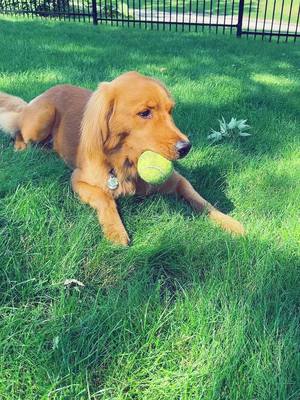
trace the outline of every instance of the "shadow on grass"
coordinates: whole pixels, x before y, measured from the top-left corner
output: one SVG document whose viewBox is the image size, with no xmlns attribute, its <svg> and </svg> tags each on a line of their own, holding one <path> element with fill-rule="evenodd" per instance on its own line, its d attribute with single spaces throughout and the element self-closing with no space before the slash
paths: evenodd
<svg viewBox="0 0 300 400">
<path fill-rule="evenodd" d="M 13 194 L 17 189 L 27 185 L 29 183 L 39 187 L 52 182 L 58 182 L 62 185 L 66 184 L 69 180 L 71 170 L 65 165 L 63 161 L 58 158 L 56 154 L 51 151 L 45 149 L 41 149 L 39 146 L 33 145 L 31 148 L 21 152 L 14 151 L 13 144 L 8 137 L 3 137 L 0 131 L 0 149 L 6 149 L 1 158 L 0 165 L 2 171 L 0 178 L 0 197 L 3 197 L 9 194 Z"/>
<path fill-rule="evenodd" d="M 108 290 L 100 290 L 88 284 L 81 292 L 64 293 L 60 299 L 67 310 L 69 306 L 77 308 L 70 319 L 58 322 L 56 329 L 59 341 L 55 349 L 51 349 L 52 341 L 48 342 L 50 357 L 46 368 L 55 376 L 65 376 L 63 383 L 67 385 L 73 375 L 82 381 L 89 380 L 91 391 L 96 391 L 106 387 L 114 393 L 110 383 L 116 379 L 120 393 L 124 395 L 134 389 L 122 368 L 128 368 L 132 377 L 140 370 L 140 361 L 150 368 L 152 358 L 161 347 L 176 355 L 178 335 L 191 335 L 196 342 L 199 334 L 197 330 L 205 320 L 205 314 L 200 311 L 202 307 L 208 309 L 215 321 L 207 326 L 208 337 L 200 337 L 211 351 L 211 338 L 220 336 L 219 351 L 225 351 L 228 340 L 234 343 L 238 340 L 235 333 L 241 317 L 244 324 L 241 339 L 244 345 L 226 356 L 220 364 L 213 367 L 221 371 L 232 356 L 237 362 L 228 365 L 234 372 L 232 377 L 222 383 L 229 392 L 240 367 L 256 356 L 247 350 L 249 336 L 255 345 L 255 351 L 259 352 L 270 335 L 278 331 L 273 340 L 285 343 L 291 340 L 285 336 L 290 329 L 295 329 L 295 318 L 298 281 L 297 272 L 294 267 L 300 260 L 288 251 L 279 252 L 266 243 L 253 238 L 244 240 L 227 239 L 227 249 L 224 248 L 223 236 L 217 235 L 210 241 L 205 240 L 191 244 L 190 238 L 178 233 L 176 237 L 162 234 L 152 246 L 135 251 L 134 257 L 125 255 L 124 264 L 131 259 L 135 271 Z M 291 368 L 285 393 L 293 393 L 296 378 L 295 369 Z M 143 382 L 160 377 L 159 366 L 157 371 L 144 372 Z M 189 307 L 198 307 L 200 321 L 190 320 Z M 237 312 L 237 320 L 232 320 L 226 326 L 226 315 Z M 193 357 L 187 342 L 185 357 Z M 189 304 L 186 310 L 181 310 L 183 300 Z M 294 355 L 289 351 L 286 355 L 290 363 Z M 290 351 L 297 343 L 290 341 Z M 256 250 L 246 254 L 245 248 Z M 179 325 L 174 332 L 174 323 Z M 165 363 L 170 358 L 166 354 Z M 131 358 L 135 353 L 136 361 Z M 265 368 L 272 368 L 272 363 Z M 255 378 L 252 384 L 257 385 Z M 225 257 L 229 261 L 224 264 Z"/>
<path fill-rule="evenodd" d="M 159 76 L 170 78 L 194 80 L 211 75 L 212 71 L 221 73 L 233 77 L 242 72 L 244 80 L 252 72 L 257 70 L 271 74 L 279 74 L 283 69 L 298 70 L 299 50 L 294 46 L 264 43 L 264 58 L 259 58 L 256 52 L 261 48 L 262 44 L 252 41 L 243 40 L 238 42 L 234 54 L 228 50 L 232 48 L 232 42 L 227 43 L 227 38 L 220 35 L 217 37 L 191 33 L 171 33 L 136 30 L 122 29 L 120 34 L 120 28 L 112 27 L 105 28 L 101 26 L 97 28 L 88 25 L 72 24 L 72 35 L 64 29 L 67 23 L 60 24 L 54 23 L 44 23 L 40 21 L 15 21 L 1 20 L 2 28 L 6 31 L 7 38 L 11 37 L 15 39 L 15 46 L 20 47 L 20 53 L 14 56 L 14 64 L 9 61 L 2 68 L 5 72 L 15 74 L 22 71 L 33 72 L 45 66 L 61 72 L 64 81 L 70 82 L 74 80 L 83 79 L 86 73 L 86 81 L 94 80 L 93 85 L 102 80 L 113 79 L 116 75 L 129 69 L 156 70 Z M 26 53 L 35 43 L 39 35 L 39 45 L 34 47 L 33 62 L 31 69 L 22 62 L 24 51 L 21 38 L 15 38 L 16 30 L 23 31 L 27 39 Z M 275 55 L 283 62 L 270 63 L 269 58 Z M 128 50 L 124 53 L 124 43 L 125 41 Z M 160 67 L 167 67 L 165 72 L 160 71 Z M 284 53 L 286 46 L 289 46 L 288 54 Z M 56 82 L 53 78 L 49 86 Z M 99 69 L 95 70 L 95 65 L 99 65 Z M 156 44 L 159 37 L 160 46 Z M 58 65 L 57 59 L 63 61 Z M 277 55 L 281 50 L 281 57 Z M 28 80 L 27 85 L 32 84 Z"/>
</svg>

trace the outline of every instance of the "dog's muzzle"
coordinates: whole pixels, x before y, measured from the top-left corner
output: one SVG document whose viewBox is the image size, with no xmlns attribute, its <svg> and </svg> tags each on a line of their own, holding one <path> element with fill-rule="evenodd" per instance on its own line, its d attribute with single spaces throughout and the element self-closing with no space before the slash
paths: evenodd
<svg viewBox="0 0 300 400">
<path fill-rule="evenodd" d="M 190 142 L 186 141 L 178 141 L 175 146 L 176 148 L 176 150 L 179 156 L 178 158 L 182 158 L 186 156 L 190 150 L 192 146 Z"/>
</svg>

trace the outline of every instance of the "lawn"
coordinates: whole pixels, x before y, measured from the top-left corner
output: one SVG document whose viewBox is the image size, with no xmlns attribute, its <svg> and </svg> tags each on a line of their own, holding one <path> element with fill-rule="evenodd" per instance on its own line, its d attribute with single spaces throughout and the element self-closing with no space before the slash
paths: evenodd
<svg viewBox="0 0 300 400">
<path fill-rule="evenodd" d="M 244 223 L 248 232 L 246 238 L 234 238 L 218 229 L 204 217 L 194 214 L 189 207 L 168 197 L 130 198 L 120 200 L 122 217 L 132 240 L 130 248 L 117 248 L 104 240 L 94 211 L 79 202 L 69 186 L 70 171 L 55 154 L 35 147 L 21 153 L 14 152 L 8 137 L 0 136 L 0 254 L 0 398 L 6 400 L 23 399 L 188 400 L 295 400 L 300 397 L 299 312 L 300 256 L 299 252 L 300 144 L 299 98 L 300 94 L 300 49 L 298 45 L 241 39 L 225 35 L 160 32 L 71 23 L 7 18 L 2 17 L 0 44 L 0 89 L 29 100 L 55 84 L 66 82 L 94 89 L 99 81 L 107 81 L 130 69 L 157 77 L 167 84 L 177 103 L 174 118 L 179 127 L 191 137 L 193 148 L 189 156 L 176 165 L 203 196 Z M 211 128 L 217 128 L 220 116 L 246 118 L 252 128 L 250 137 L 225 140 L 217 144 L 210 144 L 206 138 Z M 73 278 L 86 284 L 80 290 L 64 288 L 64 281 Z"/>
</svg>

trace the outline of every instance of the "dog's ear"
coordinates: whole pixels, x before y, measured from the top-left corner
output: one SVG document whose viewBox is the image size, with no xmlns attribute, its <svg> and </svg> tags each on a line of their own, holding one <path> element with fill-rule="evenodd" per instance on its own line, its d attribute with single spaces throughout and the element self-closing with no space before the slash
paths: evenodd
<svg viewBox="0 0 300 400">
<path fill-rule="evenodd" d="M 100 84 L 97 89 L 92 95 L 87 103 L 81 125 L 81 134 L 80 145 L 82 146 L 82 150 L 86 152 L 91 157 L 95 156 L 103 151 L 104 145 L 108 138 L 110 133 L 109 130 L 109 121 L 113 113 L 115 100 L 114 99 L 114 92 L 112 83 L 105 82 Z"/>
</svg>

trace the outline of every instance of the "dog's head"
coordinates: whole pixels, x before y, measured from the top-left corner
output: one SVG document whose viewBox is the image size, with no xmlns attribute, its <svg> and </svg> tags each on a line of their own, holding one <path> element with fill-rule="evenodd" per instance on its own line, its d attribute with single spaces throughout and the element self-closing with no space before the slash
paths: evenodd
<svg viewBox="0 0 300 400">
<path fill-rule="evenodd" d="M 135 160 L 146 150 L 154 151 L 171 160 L 184 157 L 190 149 L 191 145 L 186 136 L 175 125 L 172 118 L 172 113 L 174 102 L 164 85 L 158 81 L 135 72 L 127 72 L 109 83 L 101 83 L 98 88 L 93 94 L 88 104 L 83 121 L 83 131 L 89 138 L 94 137 L 91 143 L 94 148 L 95 140 L 105 153 L 116 153 L 125 147 Z"/>
<path fill-rule="evenodd" d="M 101 83 L 98 88 L 92 95 L 86 107 L 82 122 L 81 149 L 80 153 L 86 154 L 84 158 L 99 160 L 106 171 L 112 169 L 117 173 L 120 183 L 120 191 L 115 195 L 133 193 L 135 189 L 135 180 L 137 175 L 136 166 L 138 158 L 144 151 L 149 150 L 156 152 L 170 160 L 175 160 L 183 157 L 189 152 L 191 145 L 186 136 L 175 125 L 172 118 L 172 113 L 174 102 L 164 85 L 155 79 L 143 76 L 135 72 L 127 72 L 109 83 Z"/>
</svg>

